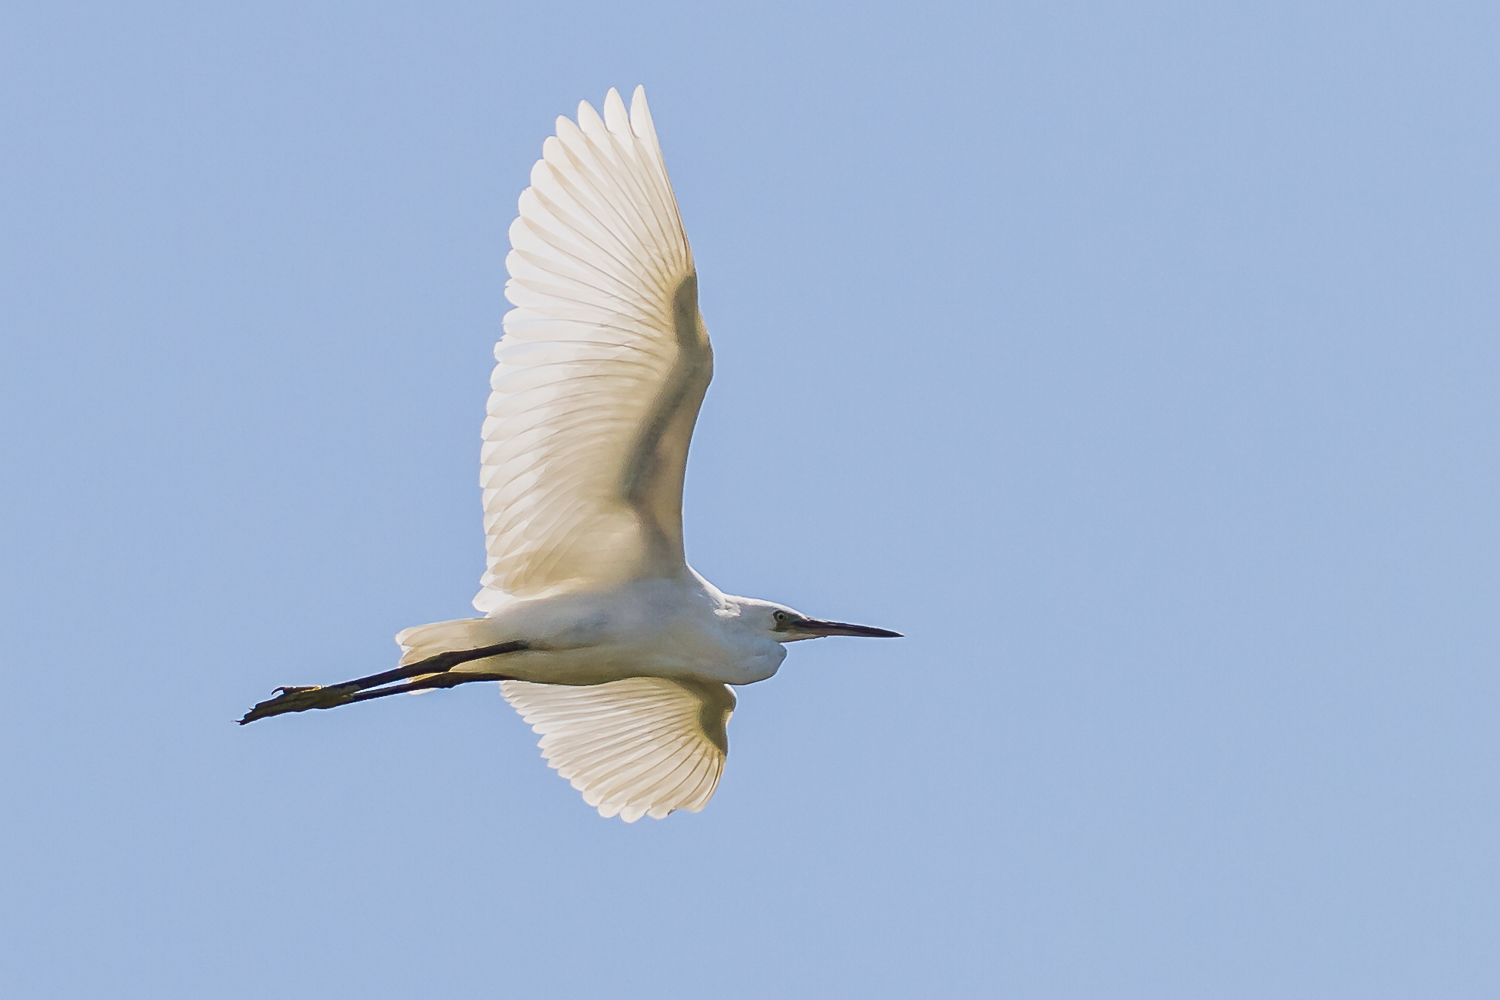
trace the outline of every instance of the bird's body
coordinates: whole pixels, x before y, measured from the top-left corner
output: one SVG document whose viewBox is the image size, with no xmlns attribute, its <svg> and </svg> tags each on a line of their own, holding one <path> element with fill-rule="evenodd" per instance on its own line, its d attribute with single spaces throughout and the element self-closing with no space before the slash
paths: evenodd
<svg viewBox="0 0 1500 1000">
<path fill-rule="evenodd" d="M 630 677 L 691 678 L 739 685 L 767 679 L 775 674 L 787 652 L 769 632 L 767 618 L 773 607 L 764 602 L 728 596 L 690 569 L 680 578 L 632 580 L 604 590 L 590 590 L 507 604 L 484 618 L 441 622 L 405 630 L 396 637 L 406 651 L 402 662 L 416 662 L 451 649 L 470 649 L 517 641 L 526 642 L 527 650 L 462 663 L 452 670 L 480 673 L 502 672 L 518 680 L 546 684 L 591 685 Z"/>
<path fill-rule="evenodd" d="M 713 369 L 711 344 L 697 304 L 697 276 L 643 91 L 637 88 L 629 113 L 615 90 L 608 93 L 602 117 L 584 102 L 575 123 L 563 117 L 535 167 L 510 232 L 507 296 L 512 303 L 497 350 L 480 456 L 488 564 L 474 605 L 485 617 L 432 623 L 400 632 L 401 666 L 335 686 L 286 688 L 240 721 L 492 678 L 539 734 L 544 755 L 603 814 L 628 820 L 702 808 L 714 792 L 728 751 L 725 727 L 736 700 L 728 687 L 769 679 L 785 659 L 785 642 L 831 635 L 895 636 L 885 630 L 813 619 L 773 602 L 725 595 L 686 564 L 680 506 L 689 441 Z"/>
</svg>

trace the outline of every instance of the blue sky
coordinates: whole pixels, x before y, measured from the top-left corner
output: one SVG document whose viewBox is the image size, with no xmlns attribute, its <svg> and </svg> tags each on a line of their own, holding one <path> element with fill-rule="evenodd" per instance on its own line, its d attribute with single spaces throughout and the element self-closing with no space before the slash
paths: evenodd
<svg viewBox="0 0 1500 1000">
<path fill-rule="evenodd" d="M 1498 450 L 1500 17 L 1490 4 L 129 4 L 11 3 L 0 12 L 0 601 L 6 692 L 0 712 L 0 991 L 8 996 L 277 997 L 1493 997 L 1500 988 Z M 722 588 L 908 633 L 904 641 L 800 643 L 773 681 L 742 690 L 725 780 L 706 812 L 628 826 L 599 818 L 539 760 L 534 737 L 489 685 L 235 727 L 233 720 L 278 684 L 331 681 L 391 666 L 400 627 L 467 614 L 482 566 L 476 454 L 514 202 L 556 114 L 645 83 L 692 241 L 718 363 L 688 467 L 688 557 Z"/>
</svg>

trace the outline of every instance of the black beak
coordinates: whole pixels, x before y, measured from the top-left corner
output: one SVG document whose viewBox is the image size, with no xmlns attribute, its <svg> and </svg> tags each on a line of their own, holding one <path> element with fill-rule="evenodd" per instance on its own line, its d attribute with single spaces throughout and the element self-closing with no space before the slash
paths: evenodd
<svg viewBox="0 0 1500 1000">
<path fill-rule="evenodd" d="M 813 619 L 806 619 L 796 624 L 797 631 L 809 633 L 813 637 L 838 636 L 876 637 L 892 638 L 903 637 L 901 633 L 868 626 Z"/>
</svg>

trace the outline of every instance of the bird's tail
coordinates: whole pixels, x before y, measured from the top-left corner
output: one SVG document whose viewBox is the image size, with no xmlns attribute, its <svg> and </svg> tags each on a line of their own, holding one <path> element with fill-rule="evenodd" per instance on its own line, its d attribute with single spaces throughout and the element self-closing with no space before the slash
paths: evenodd
<svg viewBox="0 0 1500 1000">
<path fill-rule="evenodd" d="M 504 641 L 509 637 L 498 634 L 496 620 L 489 618 L 469 618 L 431 623 L 407 628 L 396 634 L 395 639 L 402 649 L 400 664 L 407 665 L 452 650 L 475 649 Z"/>
</svg>

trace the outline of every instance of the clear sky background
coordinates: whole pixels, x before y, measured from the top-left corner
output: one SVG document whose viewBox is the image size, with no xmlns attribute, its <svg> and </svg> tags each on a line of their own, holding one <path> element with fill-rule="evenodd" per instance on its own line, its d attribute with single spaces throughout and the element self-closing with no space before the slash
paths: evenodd
<svg viewBox="0 0 1500 1000">
<path fill-rule="evenodd" d="M 0 11 L 0 986 L 5 997 L 549 997 L 1486 998 L 1500 995 L 1500 530 L 1500 141 L 1500 12 L 1490 3 L 996 4 L 11 3 Z M 556 114 L 645 83 L 695 252 L 718 361 L 688 468 L 688 556 L 722 588 L 908 633 L 906 640 L 800 643 L 774 680 L 742 690 L 726 777 L 706 812 L 629 825 L 601 819 L 540 761 L 534 736 L 489 685 L 234 726 L 275 684 L 331 682 L 393 665 L 398 628 L 466 614 L 483 565 L 476 454 L 515 202 Z"/>
</svg>

